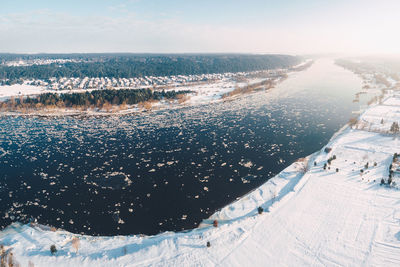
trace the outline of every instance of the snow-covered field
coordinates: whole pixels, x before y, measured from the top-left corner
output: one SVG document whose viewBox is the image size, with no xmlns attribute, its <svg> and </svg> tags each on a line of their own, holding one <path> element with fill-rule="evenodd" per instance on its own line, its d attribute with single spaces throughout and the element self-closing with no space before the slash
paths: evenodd
<svg viewBox="0 0 400 267">
<path fill-rule="evenodd" d="M 41 86 L 34 86 L 25 84 L 19 85 L 21 84 L 17 84 L 9 86 L 2 85 L 4 86 L 0 86 L 0 100 L 6 99 L 12 97 L 12 96 L 17 97 L 23 95 L 37 95 L 42 93 L 51 92 L 51 91 Z"/>
<path fill-rule="evenodd" d="M 190 90 L 196 93 L 190 95 L 190 97 L 185 104 L 192 105 L 202 104 L 206 104 L 215 101 L 221 100 L 224 94 L 226 94 L 232 91 L 237 87 L 243 87 L 248 85 L 252 85 L 263 82 L 268 78 L 253 78 L 246 81 L 248 82 L 242 82 L 238 83 L 232 80 L 228 79 L 223 80 L 215 82 L 205 83 L 197 85 L 190 85 L 171 89 L 176 90 Z"/>
<path fill-rule="evenodd" d="M 204 104 L 221 99 L 222 95 L 230 92 L 234 90 L 237 83 L 231 80 L 227 79 L 215 82 L 205 83 L 197 85 L 190 85 L 176 88 L 172 88 L 172 90 L 190 90 L 196 93 L 190 95 L 190 97 L 186 103 L 191 105 L 196 104 Z"/>
<path fill-rule="evenodd" d="M 130 236 L 98 237 L 84 236 L 39 226 L 13 224 L 0 233 L 0 244 L 13 253 L 15 260 L 25 267 L 30 262 L 37 266 L 225 266 L 400 266 L 400 192 L 398 188 L 400 178 L 394 178 L 395 185 L 380 184 L 383 177 L 386 184 L 394 153 L 400 152 L 399 137 L 386 132 L 390 121 L 400 120 L 400 97 L 394 94 L 385 99 L 382 104 L 372 106 L 361 115 L 361 119 L 373 123 L 371 127 L 344 128 L 325 146 L 331 149 L 327 154 L 324 149 L 292 165 L 257 189 L 213 215 L 209 220 L 205 220 L 201 228 L 179 233 L 166 233 L 154 236 Z M 54 244 L 59 252 L 52 256 L 49 247 Z M 79 250 L 75 250 L 72 239 L 79 238 Z M 259 205 L 265 210 L 260 216 L 257 212 Z M 324 166 L 330 158 L 334 158 L 324 171 Z M 211 226 L 214 219 L 218 220 L 218 227 Z M 381 124 L 382 117 L 388 124 Z"/>
<path fill-rule="evenodd" d="M 391 126 L 394 122 L 400 122 L 400 108 L 399 110 L 400 102 L 400 94 L 394 92 L 391 97 L 386 98 L 382 100 L 382 104 L 378 105 L 374 105 L 364 112 L 361 117 L 355 128 L 382 132 L 389 133 Z"/>
</svg>

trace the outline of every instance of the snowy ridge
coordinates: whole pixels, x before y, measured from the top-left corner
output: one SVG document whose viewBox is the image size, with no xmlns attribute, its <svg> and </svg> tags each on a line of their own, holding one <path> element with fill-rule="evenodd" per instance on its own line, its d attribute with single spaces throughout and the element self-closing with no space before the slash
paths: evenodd
<svg viewBox="0 0 400 267">
<path fill-rule="evenodd" d="M 264 211 L 269 211 L 274 206 L 283 201 L 287 194 L 295 190 L 304 174 L 304 170 L 310 166 L 310 159 L 315 158 L 315 154 L 300 161 L 296 162 L 286 168 L 280 173 L 266 182 L 261 186 L 232 203 L 213 214 L 209 219 L 203 221 L 200 227 L 204 227 L 210 225 L 212 225 L 214 220 L 218 220 L 221 223 L 227 223 L 233 220 L 246 218 L 244 217 L 252 216 L 258 212 L 256 208 L 262 207 Z"/>
<path fill-rule="evenodd" d="M 395 171 L 393 178 L 394 184 L 388 185 L 389 166 L 393 163 L 393 155 L 400 152 L 399 136 L 390 132 L 390 121 L 396 121 L 400 111 L 400 95 L 393 94 L 381 104 L 372 106 L 363 113 L 355 125 L 343 129 L 331 139 L 325 148 L 304 160 L 296 162 L 259 188 L 213 215 L 210 220 L 219 219 L 219 227 L 207 226 L 207 220 L 204 227 L 185 232 L 173 233 L 169 232 L 154 236 L 130 236 L 98 237 L 84 236 L 44 227 L 14 224 L 0 233 L 0 244 L 4 244 L 7 250 L 12 250 L 16 261 L 25 267 L 30 262 L 38 266 L 245 266 L 400 266 L 400 190 L 400 175 Z M 79 251 L 74 250 L 73 241 L 74 236 L 80 240 Z M 59 251 L 51 256 L 50 247 L 54 243 Z M 261 205 L 265 211 L 259 216 L 256 209 Z M 205 246 L 210 241 L 210 247 Z"/>
</svg>

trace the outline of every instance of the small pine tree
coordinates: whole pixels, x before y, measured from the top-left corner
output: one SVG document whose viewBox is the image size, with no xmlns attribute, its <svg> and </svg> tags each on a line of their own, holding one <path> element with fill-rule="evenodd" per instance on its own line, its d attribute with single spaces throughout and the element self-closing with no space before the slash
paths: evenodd
<svg viewBox="0 0 400 267">
<path fill-rule="evenodd" d="M 324 170 L 326 170 L 327 166 L 326 162 L 323 167 Z"/>
<path fill-rule="evenodd" d="M 381 180 L 381 185 L 385 184 L 385 181 L 383 177 Z"/>
<path fill-rule="evenodd" d="M 315 162 L 314 160 L 314 166 L 318 165 L 317 164 L 316 160 Z"/>
<path fill-rule="evenodd" d="M 369 165 L 369 163 L 367 162 L 364 167 L 366 168 L 364 169 L 368 169 Z"/>
<path fill-rule="evenodd" d="M 335 160 L 336 160 L 336 155 L 333 155 L 332 159 Z"/>
<path fill-rule="evenodd" d="M 397 122 L 393 122 L 391 126 L 390 131 L 393 133 L 398 133 L 399 131 L 399 124 Z"/>
<path fill-rule="evenodd" d="M 336 172 L 339 172 L 339 168 L 336 168 Z"/>
<path fill-rule="evenodd" d="M 389 176 L 388 181 L 389 182 L 387 182 L 389 186 L 390 186 L 392 182 L 392 178 L 393 177 Z"/>
<path fill-rule="evenodd" d="M 258 214 L 262 214 L 264 210 L 261 206 L 259 207 L 258 208 Z"/>
<path fill-rule="evenodd" d="M 384 122 L 383 117 L 381 120 L 381 124 L 385 123 Z"/>
<path fill-rule="evenodd" d="M 374 162 L 374 166 L 376 167 L 377 166 L 377 162 Z"/>
<path fill-rule="evenodd" d="M 53 256 L 56 252 L 57 254 L 57 250 L 55 245 L 54 244 L 50 246 L 50 251 Z"/>
</svg>

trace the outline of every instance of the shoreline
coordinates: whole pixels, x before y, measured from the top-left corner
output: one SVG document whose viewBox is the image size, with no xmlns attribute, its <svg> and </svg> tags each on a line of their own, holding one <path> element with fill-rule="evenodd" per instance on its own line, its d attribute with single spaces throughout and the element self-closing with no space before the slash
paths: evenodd
<svg viewBox="0 0 400 267">
<path fill-rule="evenodd" d="M 177 110 L 190 107 L 202 106 L 224 102 L 233 101 L 239 97 L 263 91 L 267 91 L 274 88 L 276 84 L 284 81 L 286 79 L 279 79 L 274 86 L 266 88 L 264 86 L 260 86 L 248 92 L 242 92 L 232 95 L 225 95 L 231 92 L 230 91 L 220 96 L 220 98 L 211 100 L 207 102 L 195 103 L 190 103 L 193 96 L 189 96 L 189 99 L 182 103 L 173 103 L 178 101 L 176 100 L 166 100 L 169 103 L 155 102 L 155 106 L 148 109 L 136 107 L 142 103 L 134 105 L 130 108 L 117 111 L 100 111 L 88 110 L 82 111 L 78 109 L 44 109 L 40 111 L 24 113 L 13 111 L 6 111 L 4 112 L 0 111 L 0 117 L 5 117 L 9 116 L 18 117 L 62 117 L 66 116 L 71 117 L 105 117 L 114 116 L 137 115 L 141 114 L 160 111 Z M 231 91 L 236 90 L 233 87 Z M 117 108 L 119 106 L 113 106 Z"/>
<path fill-rule="evenodd" d="M 277 78 L 266 77 L 262 78 L 254 78 L 256 82 L 249 80 L 247 84 L 238 83 L 230 88 L 230 90 L 223 90 L 220 92 L 214 92 L 210 95 L 200 95 L 200 101 L 197 103 L 195 99 L 199 93 L 195 90 L 190 94 L 188 95 L 188 99 L 183 102 L 179 102 L 177 99 L 173 100 L 167 100 L 154 102 L 150 108 L 140 107 L 141 103 L 133 105 L 126 109 L 120 110 L 118 105 L 114 105 L 112 106 L 118 110 L 107 111 L 103 110 L 96 110 L 90 109 L 86 110 L 82 110 L 70 108 L 54 108 L 50 109 L 46 108 L 36 111 L 30 111 L 26 113 L 15 111 L 0 111 L 0 117 L 14 116 L 15 117 L 62 117 L 66 116 L 77 117 L 100 117 L 134 115 L 150 112 L 181 109 L 193 106 L 200 106 L 229 101 L 233 101 L 238 97 L 262 91 L 268 91 L 287 79 L 292 74 L 306 70 L 315 62 L 311 60 L 307 60 L 285 72 L 286 76 L 282 75 Z M 222 85 L 228 81 L 220 81 L 197 83 L 173 87 L 168 87 L 167 91 L 174 90 L 177 92 L 191 89 L 197 86 L 210 85 L 221 85 L 218 87 L 223 87 Z M 89 92 L 97 89 L 91 89 L 80 92 Z M 255 87 L 247 91 L 244 89 L 248 87 Z M 269 85 L 263 84 L 267 82 L 271 83 Z M 121 89 L 113 89 L 117 90 Z"/>
</svg>

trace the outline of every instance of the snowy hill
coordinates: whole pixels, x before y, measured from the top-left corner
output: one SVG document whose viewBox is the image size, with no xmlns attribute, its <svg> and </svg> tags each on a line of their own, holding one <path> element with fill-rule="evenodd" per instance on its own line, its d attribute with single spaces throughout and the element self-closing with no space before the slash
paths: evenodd
<svg viewBox="0 0 400 267">
<path fill-rule="evenodd" d="M 388 185 L 389 167 L 398 161 L 392 157 L 400 151 L 399 137 L 389 132 L 391 123 L 398 120 L 400 112 L 400 96 L 392 95 L 381 104 L 372 106 L 362 114 L 358 123 L 337 133 L 325 148 L 305 159 L 298 161 L 257 189 L 218 212 L 203 223 L 201 228 L 186 232 L 161 234 L 156 236 L 132 236 L 98 237 L 83 236 L 44 227 L 14 224 L 0 233 L 0 244 L 5 244 L 5 250 L 12 251 L 15 260 L 24 266 L 53 266 L 246 266 L 400 266 L 400 180 L 395 169 L 393 176 L 394 184 Z M 58 252 L 51 256 L 50 247 L 54 243 Z M 265 210 L 261 215 L 257 211 L 259 205 Z M 218 227 L 212 227 L 214 219 L 218 219 Z M 77 251 L 76 237 L 80 240 Z"/>
</svg>

